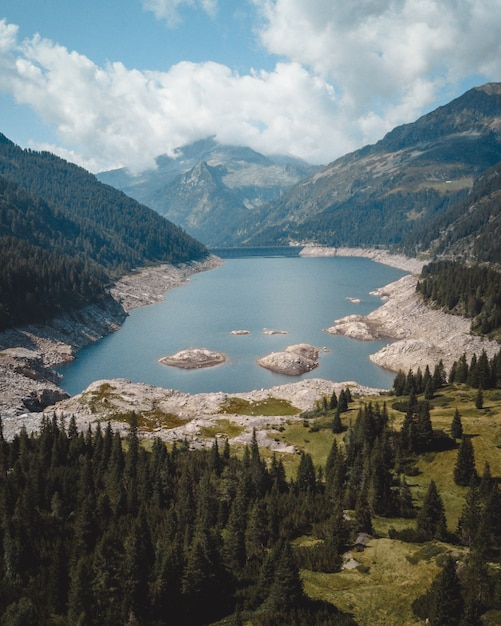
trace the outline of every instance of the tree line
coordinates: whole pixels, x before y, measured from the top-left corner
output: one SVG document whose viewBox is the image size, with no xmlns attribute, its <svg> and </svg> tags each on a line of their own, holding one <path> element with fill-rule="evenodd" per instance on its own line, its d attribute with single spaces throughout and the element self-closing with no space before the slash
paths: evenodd
<svg viewBox="0 0 501 626">
<path fill-rule="evenodd" d="M 296 474 L 288 479 L 282 460 L 274 455 L 266 461 L 259 450 L 255 433 L 241 455 L 234 453 L 227 440 L 215 440 L 210 448 L 191 450 L 186 442 L 175 443 L 170 451 L 158 437 L 147 447 L 140 442 L 135 412 L 121 417 L 130 423 L 126 439 L 108 425 L 79 432 L 74 421 L 45 417 L 39 436 L 22 430 L 10 443 L 0 436 L 0 622 L 7 624 L 100 625 L 188 623 L 195 626 L 227 618 L 236 625 L 250 619 L 257 626 L 353 624 L 353 619 L 326 602 L 311 600 L 304 592 L 300 569 L 330 573 L 340 571 L 343 552 L 355 545 L 359 533 L 374 534 L 374 516 L 408 518 L 409 526 L 398 531 L 390 529 L 390 538 L 416 542 L 444 540 L 471 548 L 459 585 L 462 615 L 479 615 L 491 608 L 501 608 L 501 576 L 488 564 L 497 562 L 501 545 L 501 493 L 487 466 L 481 477 L 477 475 L 471 441 L 461 433 L 461 417 L 456 415 L 450 436 L 432 429 L 429 401 L 412 393 L 406 406 L 402 429 L 394 430 L 385 403 L 362 403 L 354 416 L 347 417 L 352 398 L 343 390 L 339 397 L 330 396 L 315 409 L 329 420 L 334 431 L 336 415 L 342 419 L 342 432 L 334 439 L 325 465 L 316 467 L 310 454 L 301 451 Z M 416 507 L 406 478 L 414 474 L 419 455 L 446 447 L 458 449 L 454 481 L 469 488 L 456 532 L 448 532 L 444 506 L 436 485 L 431 481 L 422 506 Z M 415 602 L 415 614 L 430 617 L 441 603 L 437 585 Z M 294 542 L 305 535 L 314 541 Z"/>
<path fill-rule="evenodd" d="M 425 302 L 454 314 L 463 315 L 472 319 L 471 328 L 474 333 L 499 335 L 501 327 L 501 272 L 494 268 L 482 265 L 469 266 L 455 261 L 442 260 L 429 263 L 423 267 L 416 289 L 422 296 Z"/>
</svg>

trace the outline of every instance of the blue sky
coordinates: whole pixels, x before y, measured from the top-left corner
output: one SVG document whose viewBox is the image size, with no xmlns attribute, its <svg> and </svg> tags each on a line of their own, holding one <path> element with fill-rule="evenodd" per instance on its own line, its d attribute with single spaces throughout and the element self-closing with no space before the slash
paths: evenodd
<svg viewBox="0 0 501 626">
<path fill-rule="evenodd" d="M 68 0 L 3 0 L 0 9 L 0 131 L 23 147 L 50 150 L 93 171 L 125 166 L 137 171 L 152 165 L 154 157 L 201 138 L 214 135 L 219 142 L 246 145 L 265 153 L 290 153 L 314 163 L 326 163 L 350 151 L 377 140 L 398 124 L 409 122 L 478 84 L 501 80 L 501 0 L 321 0 L 88 0 L 84 3 Z"/>
</svg>

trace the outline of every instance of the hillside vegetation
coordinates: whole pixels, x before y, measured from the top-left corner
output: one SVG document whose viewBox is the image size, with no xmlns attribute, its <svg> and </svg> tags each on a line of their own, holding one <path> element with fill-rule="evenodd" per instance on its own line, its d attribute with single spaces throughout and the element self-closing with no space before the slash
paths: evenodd
<svg viewBox="0 0 501 626">
<path fill-rule="evenodd" d="M 411 123 L 396 128 L 375 144 L 341 157 L 308 179 L 299 183 L 279 199 L 269 204 L 255 223 L 254 232 L 240 241 L 248 245 L 287 244 L 291 241 L 309 241 L 331 246 L 374 246 L 399 247 L 413 232 L 418 232 L 466 198 L 476 178 L 501 160 L 501 83 L 492 83 L 468 91 L 464 95 Z M 420 250 L 420 239 L 413 242 Z"/>
<path fill-rule="evenodd" d="M 0 143 L 0 328 L 29 322 L 46 320 L 62 310 L 77 308 L 102 296 L 105 285 L 131 269 L 158 262 L 177 263 L 203 258 L 208 254 L 205 247 L 159 215 L 119 192 L 99 182 L 88 172 L 51 154 L 22 150 L 2 135 Z"/>
<path fill-rule="evenodd" d="M 497 624 L 501 615 L 500 549 L 501 399 L 498 389 L 486 389 L 479 405 L 478 391 L 462 383 L 447 384 L 440 366 L 435 372 L 405 374 L 397 395 L 375 399 L 353 398 L 348 388 L 325 399 L 302 420 L 282 429 L 280 436 L 297 447 L 299 454 L 280 457 L 259 451 L 255 437 L 249 446 L 232 448 L 223 438 L 206 450 L 189 450 L 182 441 L 168 449 L 158 438 L 140 443 L 136 426 L 141 415 L 124 413 L 130 429 L 125 441 L 107 425 L 85 433 L 77 431 L 73 420 L 63 426 L 57 419 L 46 418 L 39 437 L 22 432 L 10 443 L 0 438 L 0 557 L 0 614 L 2 623 L 87 624 L 160 624 L 175 623 L 260 626 L 353 624 L 404 625 L 446 614 L 473 624 Z"/>
</svg>

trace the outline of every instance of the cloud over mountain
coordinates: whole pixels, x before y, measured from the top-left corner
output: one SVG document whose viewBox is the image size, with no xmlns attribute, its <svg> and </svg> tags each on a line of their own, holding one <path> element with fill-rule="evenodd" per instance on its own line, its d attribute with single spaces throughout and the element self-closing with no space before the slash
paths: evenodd
<svg viewBox="0 0 501 626">
<path fill-rule="evenodd" d="M 0 20 L 0 84 L 16 101 L 29 106 L 44 122 L 57 130 L 58 145 L 36 143 L 32 147 L 50 149 L 95 171 L 125 165 L 137 171 L 152 165 L 155 156 L 209 135 L 224 143 L 247 145 L 263 153 L 288 152 L 312 162 L 323 163 L 378 139 L 395 126 L 416 119 L 421 113 L 463 91 L 462 84 L 499 79 L 501 68 L 501 0 L 407 0 L 397 3 L 386 0 L 361 0 L 347 4 L 339 0 L 253 0 L 256 38 L 275 61 L 273 68 L 239 71 L 223 63 L 180 61 L 162 71 L 131 68 L 120 62 L 98 64 L 86 56 L 38 35 L 21 40 L 16 25 Z M 182 11 L 201 11 L 216 18 L 222 7 L 213 0 L 143 0 L 143 7 L 172 28 L 178 23 Z"/>
</svg>

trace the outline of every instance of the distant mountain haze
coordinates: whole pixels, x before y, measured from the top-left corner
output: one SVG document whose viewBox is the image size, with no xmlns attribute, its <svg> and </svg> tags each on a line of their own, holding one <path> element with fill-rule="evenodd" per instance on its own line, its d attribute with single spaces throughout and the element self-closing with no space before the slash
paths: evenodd
<svg viewBox="0 0 501 626">
<path fill-rule="evenodd" d="M 219 144 L 212 137 L 178 149 L 174 158 L 163 154 L 156 159 L 157 167 L 136 175 L 122 169 L 96 174 L 99 180 L 114 186 L 160 213 L 208 246 L 232 246 L 249 236 L 256 218 L 267 203 L 288 191 L 293 185 L 318 171 L 319 166 L 310 165 L 299 159 L 285 155 L 266 156 L 246 147 Z"/>
<path fill-rule="evenodd" d="M 50 153 L 21 149 L 0 133 L 0 327 L 44 319 L 103 297 L 106 286 L 128 271 L 153 263 L 180 263 L 207 257 L 207 246 L 269 246 L 309 243 L 331 246 L 383 247 L 402 251 L 411 256 L 425 252 L 430 259 L 436 257 L 501 266 L 501 83 L 491 83 L 467 91 L 464 95 L 409 124 L 400 125 L 375 144 L 346 155 L 321 169 L 289 156 L 265 156 L 245 147 L 224 146 L 209 138 L 179 149 L 173 157 L 159 155 L 156 168 L 135 176 L 124 169 L 94 175 Z M 501 326 L 491 313 L 484 327 L 495 328 Z"/>
<path fill-rule="evenodd" d="M 332 246 L 382 246 L 405 249 L 408 254 L 415 254 L 423 249 L 416 237 L 460 203 L 466 201 L 478 176 L 501 160 L 501 83 L 490 83 L 468 91 L 460 97 L 411 123 L 397 127 L 378 142 L 346 155 L 322 168 L 311 166 L 291 157 L 267 157 L 248 148 L 220 145 L 211 138 L 179 149 L 175 157 L 158 156 L 156 169 L 135 176 L 123 169 L 98 174 L 99 179 L 120 189 L 164 215 L 209 246 L 261 246 L 313 243 Z"/>
</svg>

